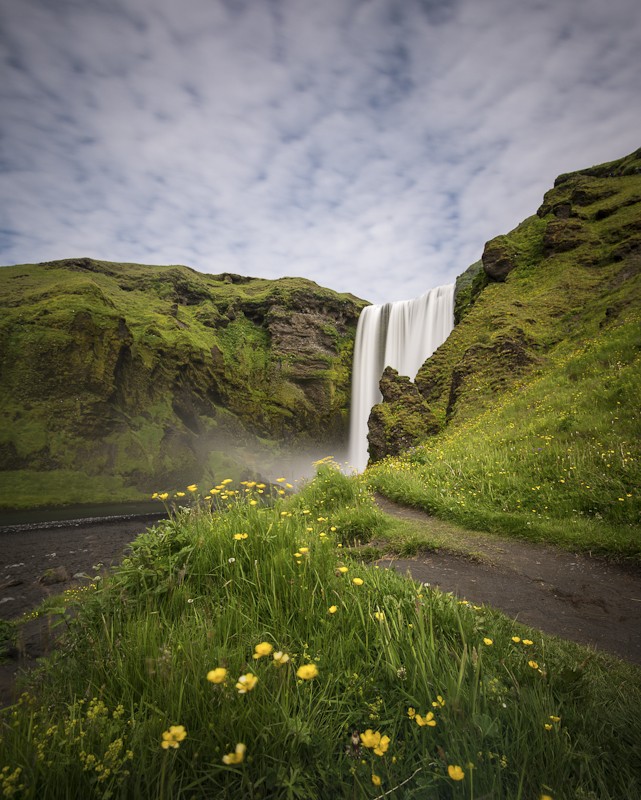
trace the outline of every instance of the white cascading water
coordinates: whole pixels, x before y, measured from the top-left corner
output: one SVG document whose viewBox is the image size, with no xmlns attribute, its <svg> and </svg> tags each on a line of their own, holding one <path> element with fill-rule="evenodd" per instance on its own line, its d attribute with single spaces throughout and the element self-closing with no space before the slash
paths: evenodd
<svg viewBox="0 0 641 800">
<path fill-rule="evenodd" d="M 425 361 L 448 337 L 454 326 L 453 315 L 455 283 L 432 289 L 415 299 L 365 307 L 360 316 L 356 334 L 353 373 L 348 464 L 361 473 L 368 463 L 368 445 L 367 440 L 369 415 L 373 406 L 382 400 L 379 385 L 380 378 L 385 368 L 390 366 L 413 381 L 418 371 Z"/>
</svg>

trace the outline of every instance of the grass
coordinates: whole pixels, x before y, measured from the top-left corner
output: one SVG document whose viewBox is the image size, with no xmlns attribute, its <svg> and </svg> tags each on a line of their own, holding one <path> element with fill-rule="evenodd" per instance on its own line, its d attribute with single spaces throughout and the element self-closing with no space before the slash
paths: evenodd
<svg viewBox="0 0 641 800">
<path fill-rule="evenodd" d="M 40 664 L 16 705 L 1 712 L 0 763 L 3 796 L 21 798 L 309 798 L 326 797 L 466 798 L 637 798 L 641 791 L 639 702 L 641 698 L 641 673 L 630 665 L 541 634 L 484 607 L 476 607 L 382 569 L 369 569 L 346 550 L 358 535 L 385 533 L 384 517 L 375 509 L 362 479 L 345 477 L 330 463 L 322 463 L 315 479 L 294 496 L 280 495 L 272 506 L 264 505 L 256 483 L 220 484 L 227 504 L 223 513 L 200 502 L 136 539 L 131 558 L 73 602 L 77 614 L 61 649 Z"/>
<path fill-rule="evenodd" d="M 394 500 L 421 509 L 470 529 L 527 539 L 641 564 L 641 448 L 641 422 L 637 399 L 641 394 L 641 373 L 638 368 L 640 315 L 637 311 L 620 320 L 617 326 L 595 338 L 560 345 L 548 358 L 547 368 L 492 401 L 482 373 L 477 376 L 473 387 L 486 402 L 484 412 L 400 456 L 375 464 L 366 471 L 368 485 Z"/>
</svg>

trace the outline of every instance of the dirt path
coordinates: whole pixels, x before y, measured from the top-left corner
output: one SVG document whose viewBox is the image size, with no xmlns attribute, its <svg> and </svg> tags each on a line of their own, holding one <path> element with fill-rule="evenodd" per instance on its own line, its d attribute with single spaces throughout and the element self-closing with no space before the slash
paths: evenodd
<svg viewBox="0 0 641 800">
<path fill-rule="evenodd" d="M 454 529 L 420 511 L 404 508 L 377 494 L 377 503 L 385 513 L 433 527 L 446 548 L 449 537 L 452 549 L 475 554 L 473 559 L 441 549 L 436 553 L 422 553 L 411 559 L 383 559 L 375 563 L 387 566 L 393 563 L 400 574 L 410 573 L 413 579 L 456 594 L 477 605 L 484 604 L 499 609 L 512 618 L 543 631 L 611 654 L 641 666 L 641 571 L 616 566 L 582 555 L 495 536 Z"/>
</svg>

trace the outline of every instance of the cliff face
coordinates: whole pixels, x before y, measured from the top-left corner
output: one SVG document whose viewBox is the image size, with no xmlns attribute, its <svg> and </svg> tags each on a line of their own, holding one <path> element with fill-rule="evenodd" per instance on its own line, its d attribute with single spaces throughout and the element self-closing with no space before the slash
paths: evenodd
<svg viewBox="0 0 641 800">
<path fill-rule="evenodd" d="M 42 473 L 64 470 L 91 476 L 116 476 L 122 487 L 144 492 L 200 480 L 204 475 L 215 481 L 253 466 L 251 452 L 273 450 L 276 442 L 293 446 L 331 446 L 344 438 L 349 411 L 354 331 L 365 301 L 325 289 L 308 280 L 288 278 L 271 281 L 231 275 L 202 275 L 184 266 L 158 267 L 102 262 L 85 258 L 0 269 L 0 389 L 2 421 L 0 437 L 0 478 L 21 470 Z"/>
<path fill-rule="evenodd" d="M 372 460 L 395 454 L 420 440 L 415 421 L 417 391 L 439 424 L 431 428 L 434 433 L 448 425 L 462 425 L 492 405 L 498 393 L 510 391 L 520 382 L 532 379 L 546 369 L 546 357 L 560 342 L 597 336 L 602 327 L 616 325 L 618 318 L 641 305 L 641 149 L 628 157 L 576 173 L 559 176 L 536 213 L 508 234 L 486 243 L 481 264 L 472 265 L 460 279 L 455 304 L 455 328 L 446 342 L 427 360 L 403 395 L 373 408 L 369 450 Z"/>
</svg>

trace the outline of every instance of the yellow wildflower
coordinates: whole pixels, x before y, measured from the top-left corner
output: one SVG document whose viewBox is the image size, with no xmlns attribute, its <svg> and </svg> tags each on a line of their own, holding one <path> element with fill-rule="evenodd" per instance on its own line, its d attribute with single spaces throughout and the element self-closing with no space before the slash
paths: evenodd
<svg viewBox="0 0 641 800">
<path fill-rule="evenodd" d="M 382 736 L 380 732 L 373 732 L 370 728 L 360 735 L 361 741 L 364 746 L 368 748 L 372 748 L 377 755 L 382 756 L 387 750 L 391 739 L 387 736 Z"/>
<path fill-rule="evenodd" d="M 315 664 L 308 664 L 300 667 L 297 671 L 297 676 L 301 679 L 305 680 L 309 680 L 317 677 L 319 673 L 317 668 Z"/>
<path fill-rule="evenodd" d="M 520 638 L 521 637 L 515 636 L 513 638 L 512 636 L 512 641 L 516 643 L 519 643 L 521 641 Z"/>
<path fill-rule="evenodd" d="M 456 765 L 455 766 L 449 765 L 448 770 L 449 777 L 454 780 L 464 780 L 464 773 L 460 766 Z"/>
<path fill-rule="evenodd" d="M 250 500 L 249 503 L 249 504 L 253 506 L 254 505 L 256 505 L 258 501 L 254 500 Z"/>
<path fill-rule="evenodd" d="M 163 493 L 158 495 L 159 499 L 164 500 L 165 500 L 169 497 L 168 493 Z"/>
<path fill-rule="evenodd" d="M 220 484 L 225 485 L 230 483 L 233 482 L 233 479 L 229 478 L 222 480 Z"/>
<path fill-rule="evenodd" d="M 436 725 L 434 718 L 433 712 L 429 712 L 424 718 L 417 714 L 415 718 L 418 725 L 422 727 L 426 725 L 432 727 Z"/>
<path fill-rule="evenodd" d="M 486 645 L 488 646 L 493 644 L 493 640 L 492 640 L 488 638 L 484 638 L 483 640 Z"/>
<path fill-rule="evenodd" d="M 533 641 L 528 639 L 523 639 L 522 642 L 524 645 L 528 645 L 528 646 L 533 644 Z"/>
<path fill-rule="evenodd" d="M 237 743 L 234 753 L 227 754 L 222 757 L 223 762 L 228 765 L 241 763 L 243 761 L 246 750 L 246 746 L 242 743 Z"/>
<path fill-rule="evenodd" d="M 187 490 L 191 492 L 195 492 L 197 489 L 198 488 L 196 484 L 195 484 L 187 487 Z"/>
<path fill-rule="evenodd" d="M 258 681 L 258 677 L 253 675 L 252 673 L 248 673 L 245 675 L 241 675 L 236 683 L 235 687 L 241 695 L 253 689 Z"/>
<path fill-rule="evenodd" d="M 344 566 L 338 568 L 338 571 L 344 574 L 345 573 L 348 571 L 348 568 Z"/>
<path fill-rule="evenodd" d="M 242 533 L 238 533 L 234 535 L 234 539 L 237 540 L 242 540 L 247 538 L 248 536 L 248 534 L 247 533 L 241 534 Z"/>
<path fill-rule="evenodd" d="M 538 669 L 538 663 L 532 660 L 531 659 L 528 663 L 530 667 L 534 669 Z"/>
<path fill-rule="evenodd" d="M 164 749 L 172 748 L 177 749 L 179 746 L 179 742 L 183 741 L 186 738 L 187 734 L 183 726 L 171 726 L 168 731 L 163 732 L 161 746 Z"/>
<path fill-rule="evenodd" d="M 359 578 L 354 578 L 353 581 L 354 584 L 358 586 L 362 585 L 363 584 L 363 580 Z"/>
<path fill-rule="evenodd" d="M 414 708 L 413 707 L 409 707 L 408 710 L 408 715 L 410 719 L 412 719 L 416 716 L 416 712 Z"/>
<path fill-rule="evenodd" d="M 437 701 L 433 701 L 432 703 L 433 707 L 444 707 L 445 703 L 442 697 L 443 696 L 438 695 L 437 697 Z"/>
<path fill-rule="evenodd" d="M 307 553 L 309 550 L 309 548 L 305 547 L 300 547 L 299 549 L 301 553 Z"/>
<path fill-rule="evenodd" d="M 207 680 L 215 684 L 219 684 L 224 681 L 227 675 L 227 670 L 224 668 L 217 668 L 217 669 L 209 671 L 207 675 Z"/>
<path fill-rule="evenodd" d="M 380 786 L 381 784 L 381 778 L 373 773 L 371 781 L 376 786 Z"/>
<path fill-rule="evenodd" d="M 334 605 L 329 608 L 329 612 L 330 614 L 334 614 L 337 610 L 337 606 L 335 605 Z"/>
<path fill-rule="evenodd" d="M 289 656 L 281 651 L 279 651 L 273 654 L 273 658 L 276 666 L 280 666 L 286 664 L 289 660 Z"/>
<path fill-rule="evenodd" d="M 258 659 L 263 656 L 266 656 L 272 653 L 273 649 L 274 649 L 272 645 L 267 642 L 263 642 L 255 646 L 255 652 L 253 655 L 253 659 Z"/>
<path fill-rule="evenodd" d="M 384 614 L 383 612 L 376 612 L 375 611 L 374 616 L 377 620 L 381 621 L 383 620 L 385 615 Z"/>
</svg>

